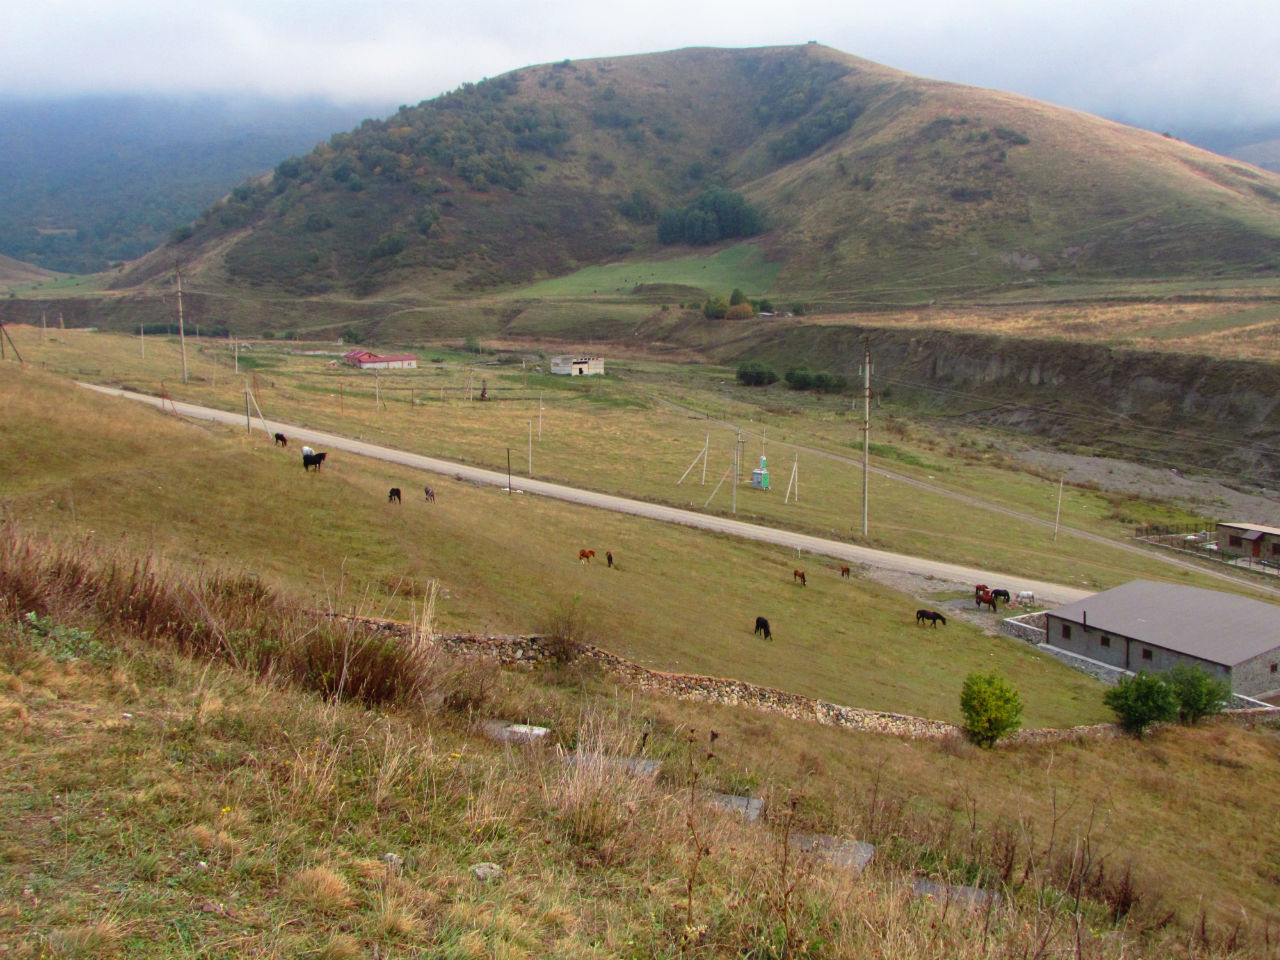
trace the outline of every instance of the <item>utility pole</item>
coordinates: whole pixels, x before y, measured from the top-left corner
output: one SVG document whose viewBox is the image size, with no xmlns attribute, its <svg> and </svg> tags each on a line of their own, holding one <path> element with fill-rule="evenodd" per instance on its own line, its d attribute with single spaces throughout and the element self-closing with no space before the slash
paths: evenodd
<svg viewBox="0 0 1280 960">
<path fill-rule="evenodd" d="M 511 462 L 510 447 L 507 447 L 508 491 L 509 497 L 512 493 Z"/>
<path fill-rule="evenodd" d="M 1063 493 L 1064 477 L 1060 477 L 1059 492 L 1053 537 L 1053 540 L 1056 541 L 1059 527 L 1061 512 Z"/>
<path fill-rule="evenodd" d="M 862 528 L 862 533 L 864 537 L 868 535 L 868 518 L 869 504 L 868 487 L 869 469 L 870 391 L 870 378 L 872 368 L 869 347 L 869 341 L 865 341 L 863 371 L 864 382 L 863 469 Z"/>
<path fill-rule="evenodd" d="M 533 428 L 532 419 L 528 423 L 528 474 L 531 479 L 532 477 L 532 450 Z"/>
<path fill-rule="evenodd" d="M 188 376 L 187 361 L 185 349 L 185 341 L 182 298 L 182 289 L 180 267 L 176 267 L 177 283 L 177 300 L 182 370 L 182 378 L 185 386 L 188 382 Z"/>
<path fill-rule="evenodd" d="M 140 348 L 140 358 L 145 358 L 145 328 L 143 324 L 139 324 Z"/>
<path fill-rule="evenodd" d="M 46 337 L 46 316 L 45 311 L 42 311 L 41 320 L 41 343 L 44 344 Z"/>
<path fill-rule="evenodd" d="M 251 434 L 250 393 L 248 378 L 244 380 L 244 393 L 246 420 L 246 431 Z"/>
<path fill-rule="evenodd" d="M 543 395 L 540 390 L 539 399 L 538 435 L 539 442 L 542 438 L 542 428 L 543 406 Z"/>
</svg>

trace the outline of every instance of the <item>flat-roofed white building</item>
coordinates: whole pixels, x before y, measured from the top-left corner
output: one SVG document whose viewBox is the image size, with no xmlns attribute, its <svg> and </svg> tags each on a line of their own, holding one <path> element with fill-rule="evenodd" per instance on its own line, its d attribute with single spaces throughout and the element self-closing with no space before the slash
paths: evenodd
<svg viewBox="0 0 1280 960">
<path fill-rule="evenodd" d="M 561 356 L 551 358 L 551 373 L 559 375 L 603 375 L 605 371 L 603 357 L 583 357 Z"/>
</svg>

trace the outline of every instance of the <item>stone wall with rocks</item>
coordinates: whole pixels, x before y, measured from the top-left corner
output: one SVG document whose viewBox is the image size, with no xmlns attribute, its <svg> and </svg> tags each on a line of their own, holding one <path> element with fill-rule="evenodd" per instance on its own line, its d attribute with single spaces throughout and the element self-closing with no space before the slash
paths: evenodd
<svg viewBox="0 0 1280 960">
<path fill-rule="evenodd" d="M 1028 614 L 1002 620 L 999 627 L 1001 633 L 1032 644 L 1039 645 L 1046 641 L 1047 614 L 1043 613 Z"/>
<path fill-rule="evenodd" d="M 589 660 L 633 687 L 679 699 L 747 707 L 780 714 L 794 719 L 851 729 L 917 739 L 961 739 L 966 735 L 960 726 L 937 720 L 840 705 L 735 679 L 668 673 L 647 669 L 593 645 L 582 643 L 567 644 L 554 638 L 534 636 L 488 636 L 469 634 L 434 635 L 434 642 L 454 655 L 490 657 L 509 667 L 532 667 L 580 659 Z M 1064 729 L 1022 729 L 1000 742 L 1021 744 L 1072 741 L 1116 736 L 1120 729 L 1114 724 L 1097 724 Z M 370 628 L 410 636 L 412 628 L 406 624 L 358 618 Z M 1068 661 L 1094 662 L 1040 643 L 1040 649 Z M 1112 674 L 1098 677 L 1115 683 L 1114 668 L 1097 663 Z M 1086 664 L 1072 663 L 1078 669 L 1085 669 Z M 1256 700 L 1243 705 L 1258 707 Z"/>
</svg>

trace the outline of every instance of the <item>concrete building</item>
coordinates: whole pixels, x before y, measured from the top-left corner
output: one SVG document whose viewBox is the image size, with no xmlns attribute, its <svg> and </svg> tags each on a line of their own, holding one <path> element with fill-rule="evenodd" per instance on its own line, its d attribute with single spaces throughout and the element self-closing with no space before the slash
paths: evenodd
<svg viewBox="0 0 1280 960">
<path fill-rule="evenodd" d="M 1181 664 L 1197 666 L 1230 683 L 1234 692 L 1254 698 L 1280 692 L 1280 606 L 1207 589 L 1139 580 L 1047 612 L 1047 644 L 1135 673 L 1141 670 L 1160 672 Z"/>
<path fill-rule="evenodd" d="M 605 371 L 603 357 L 578 357 L 562 356 L 551 358 L 551 373 L 558 375 L 603 375 Z"/>
<path fill-rule="evenodd" d="M 1261 561 L 1268 561 L 1280 565 L 1280 528 L 1255 524 L 1231 522 L 1233 523 L 1216 523 L 1216 534 L 1219 554 L 1234 557 L 1246 557 Z"/>
<path fill-rule="evenodd" d="M 417 357 L 412 355 L 402 355 L 380 356 L 369 351 L 360 349 L 354 349 L 343 355 L 343 362 L 361 369 L 412 369 L 417 368 Z"/>
</svg>

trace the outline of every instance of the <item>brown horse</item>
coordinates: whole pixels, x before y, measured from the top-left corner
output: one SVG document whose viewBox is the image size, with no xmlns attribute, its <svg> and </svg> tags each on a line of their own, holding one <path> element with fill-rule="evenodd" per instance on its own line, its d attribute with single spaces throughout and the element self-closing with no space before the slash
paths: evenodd
<svg viewBox="0 0 1280 960">
<path fill-rule="evenodd" d="M 985 590 L 977 593 L 975 597 L 976 605 L 980 608 L 985 605 L 989 606 L 992 612 L 996 612 L 997 604 L 996 598 L 990 590 Z"/>
<path fill-rule="evenodd" d="M 595 556 L 595 551 L 588 549 L 580 549 L 579 555 L 579 563 L 589 563 Z"/>
<path fill-rule="evenodd" d="M 840 571 L 841 577 L 846 578 L 850 578 L 851 574 L 851 570 L 850 566 L 845 565 L 840 567 Z"/>
<path fill-rule="evenodd" d="M 799 569 L 793 569 L 793 582 L 798 582 L 803 586 L 807 586 L 805 572 Z"/>
</svg>

